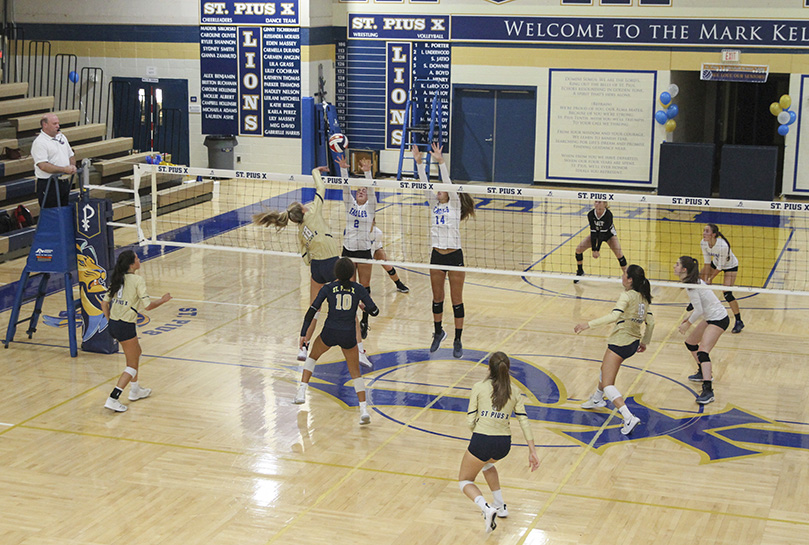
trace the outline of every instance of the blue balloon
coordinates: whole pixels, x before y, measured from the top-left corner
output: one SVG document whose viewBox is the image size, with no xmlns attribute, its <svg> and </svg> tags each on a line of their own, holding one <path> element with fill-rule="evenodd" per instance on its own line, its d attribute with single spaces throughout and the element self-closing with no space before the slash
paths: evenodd
<svg viewBox="0 0 809 545">
<path fill-rule="evenodd" d="M 788 134 L 789 130 L 789 129 L 788 125 L 780 125 L 778 128 L 778 134 L 782 136 L 786 136 Z"/>
<path fill-rule="evenodd" d="M 660 95 L 660 100 L 661 104 L 665 105 L 669 104 L 671 100 L 671 96 L 669 92 L 663 91 Z"/>
<path fill-rule="evenodd" d="M 148 155 L 147 155 L 145 159 L 146 163 L 151 165 L 152 163 L 152 156 Z"/>
<path fill-rule="evenodd" d="M 674 104 L 672 104 L 667 108 L 666 112 L 667 118 L 671 119 L 677 116 L 679 112 L 678 106 Z"/>
<path fill-rule="evenodd" d="M 69 72 L 69 80 L 74 83 L 77 83 L 79 80 L 79 75 L 76 71 L 73 71 Z"/>
<path fill-rule="evenodd" d="M 659 124 L 664 125 L 668 119 L 667 113 L 666 112 L 662 110 L 658 110 L 655 114 L 655 119 Z"/>
<path fill-rule="evenodd" d="M 790 125 L 794 123 L 795 122 L 797 118 L 797 114 L 793 111 L 789 110 L 787 110 L 790 116 L 790 119 L 786 125 Z"/>
</svg>

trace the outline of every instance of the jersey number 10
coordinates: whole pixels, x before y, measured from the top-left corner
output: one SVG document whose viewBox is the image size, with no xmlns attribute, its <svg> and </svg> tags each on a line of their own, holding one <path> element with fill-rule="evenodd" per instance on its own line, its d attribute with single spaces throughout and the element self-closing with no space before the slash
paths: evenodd
<svg viewBox="0 0 809 545">
<path fill-rule="evenodd" d="M 352 294 L 345 294 L 339 295 L 339 293 L 336 297 L 336 310 L 350 310 L 352 307 Z"/>
</svg>

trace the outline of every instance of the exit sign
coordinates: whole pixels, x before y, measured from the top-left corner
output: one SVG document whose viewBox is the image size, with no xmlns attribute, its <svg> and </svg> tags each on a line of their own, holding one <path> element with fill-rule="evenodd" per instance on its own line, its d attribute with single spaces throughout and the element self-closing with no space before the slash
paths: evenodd
<svg viewBox="0 0 809 545">
<path fill-rule="evenodd" d="M 740 58 L 740 50 L 732 50 L 724 49 L 720 52 L 722 53 L 722 62 L 739 62 Z"/>
</svg>

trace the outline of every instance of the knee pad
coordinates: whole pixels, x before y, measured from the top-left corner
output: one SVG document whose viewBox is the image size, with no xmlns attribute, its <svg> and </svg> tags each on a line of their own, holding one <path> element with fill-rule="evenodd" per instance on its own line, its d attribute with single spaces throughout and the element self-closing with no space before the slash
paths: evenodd
<svg viewBox="0 0 809 545">
<path fill-rule="evenodd" d="M 129 374 L 132 378 L 133 381 L 137 375 L 138 370 L 134 368 L 127 366 L 124 371 L 124 372 Z"/>
<path fill-rule="evenodd" d="M 627 265 L 627 261 L 625 257 L 626 256 L 621 256 L 618 260 L 620 266 L 623 267 Z"/>
<path fill-rule="evenodd" d="M 353 380 L 353 386 L 357 395 L 361 392 L 365 392 L 365 382 L 363 378 L 359 377 Z"/>
<path fill-rule="evenodd" d="M 482 471 L 487 471 L 494 468 L 495 467 L 493 463 L 487 463 L 483 466 Z"/>
<path fill-rule="evenodd" d="M 685 342 L 685 344 L 688 350 L 692 352 L 697 352 L 699 349 L 699 345 L 697 344 L 690 344 L 687 342 Z"/>
<path fill-rule="evenodd" d="M 575 256 L 577 262 L 583 261 L 583 253 L 576 253 Z"/>
<path fill-rule="evenodd" d="M 397 274 L 395 267 L 391 267 L 391 269 L 385 272 L 391 276 L 393 276 Z"/>
<path fill-rule="evenodd" d="M 612 402 L 617 398 L 622 396 L 615 386 L 611 385 L 604 388 L 604 393 L 611 402 Z"/>
<path fill-rule="evenodd" d="M 439 302 L 433 302 L 432 305 L 432 310 L 433 314 L 441 314 L 443 313 L 443 309 L 444 303 L 443 301 Z"/>
<path fill-rule="evenodd" d="M 464 306 L 462 302 L 461 304 L 457 305 L 453 305 L 453 309 L 454 317 L 457 318 L 462 318 L 465 316 L 464 311 Z"/>
<path fill-rule="evenodd" d="M 315 368 L 316 360 L 310 357 L 307 357 L 304 364 L 303 369 L 310 372 L 313 372 L 314 368 Z"/>
<path fill-rule="evenodd" d="M 733 291 L 726 291 L 724 292 L 723 293 L 724 297 L 727 302 L 730 303 L 735 300 L 735 298 L 732 292 Z"/>
<path fill-rule="evenodd" d="M 463 480 L 461 481 L 459 481 L 459 487 L 462 492 L 464 491 L 464 489 L 467 485 L 474 484 L 473 481 Z"/>
<path fill-rule="evenodd" d="M 697 357 L 700 363 L 700 364 L 705 363 L 709 363 L 710 361 L 709 353 L 704 351 L 701 351 L 697 352 Z"/>
</svg>

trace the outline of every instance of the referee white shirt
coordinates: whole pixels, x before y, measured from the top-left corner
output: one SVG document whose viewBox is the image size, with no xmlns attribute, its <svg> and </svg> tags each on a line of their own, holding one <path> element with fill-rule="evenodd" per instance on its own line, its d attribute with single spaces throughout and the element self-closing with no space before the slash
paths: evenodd
<svg viewBox="0 0 809 545">
<path fill-rule="evenodd" d="M 42 130 L 32 144 L 31 155 L 34 161 L 35 176 L 39 179 L 47 179 L 53 174 L 72 174 L 76 171 L 74 153 L 70 146 L 67 138 L 59 131 L 60 127 L 58 118 L 53 112 L 44 115 L 41 121 Z"/>
</svg>

